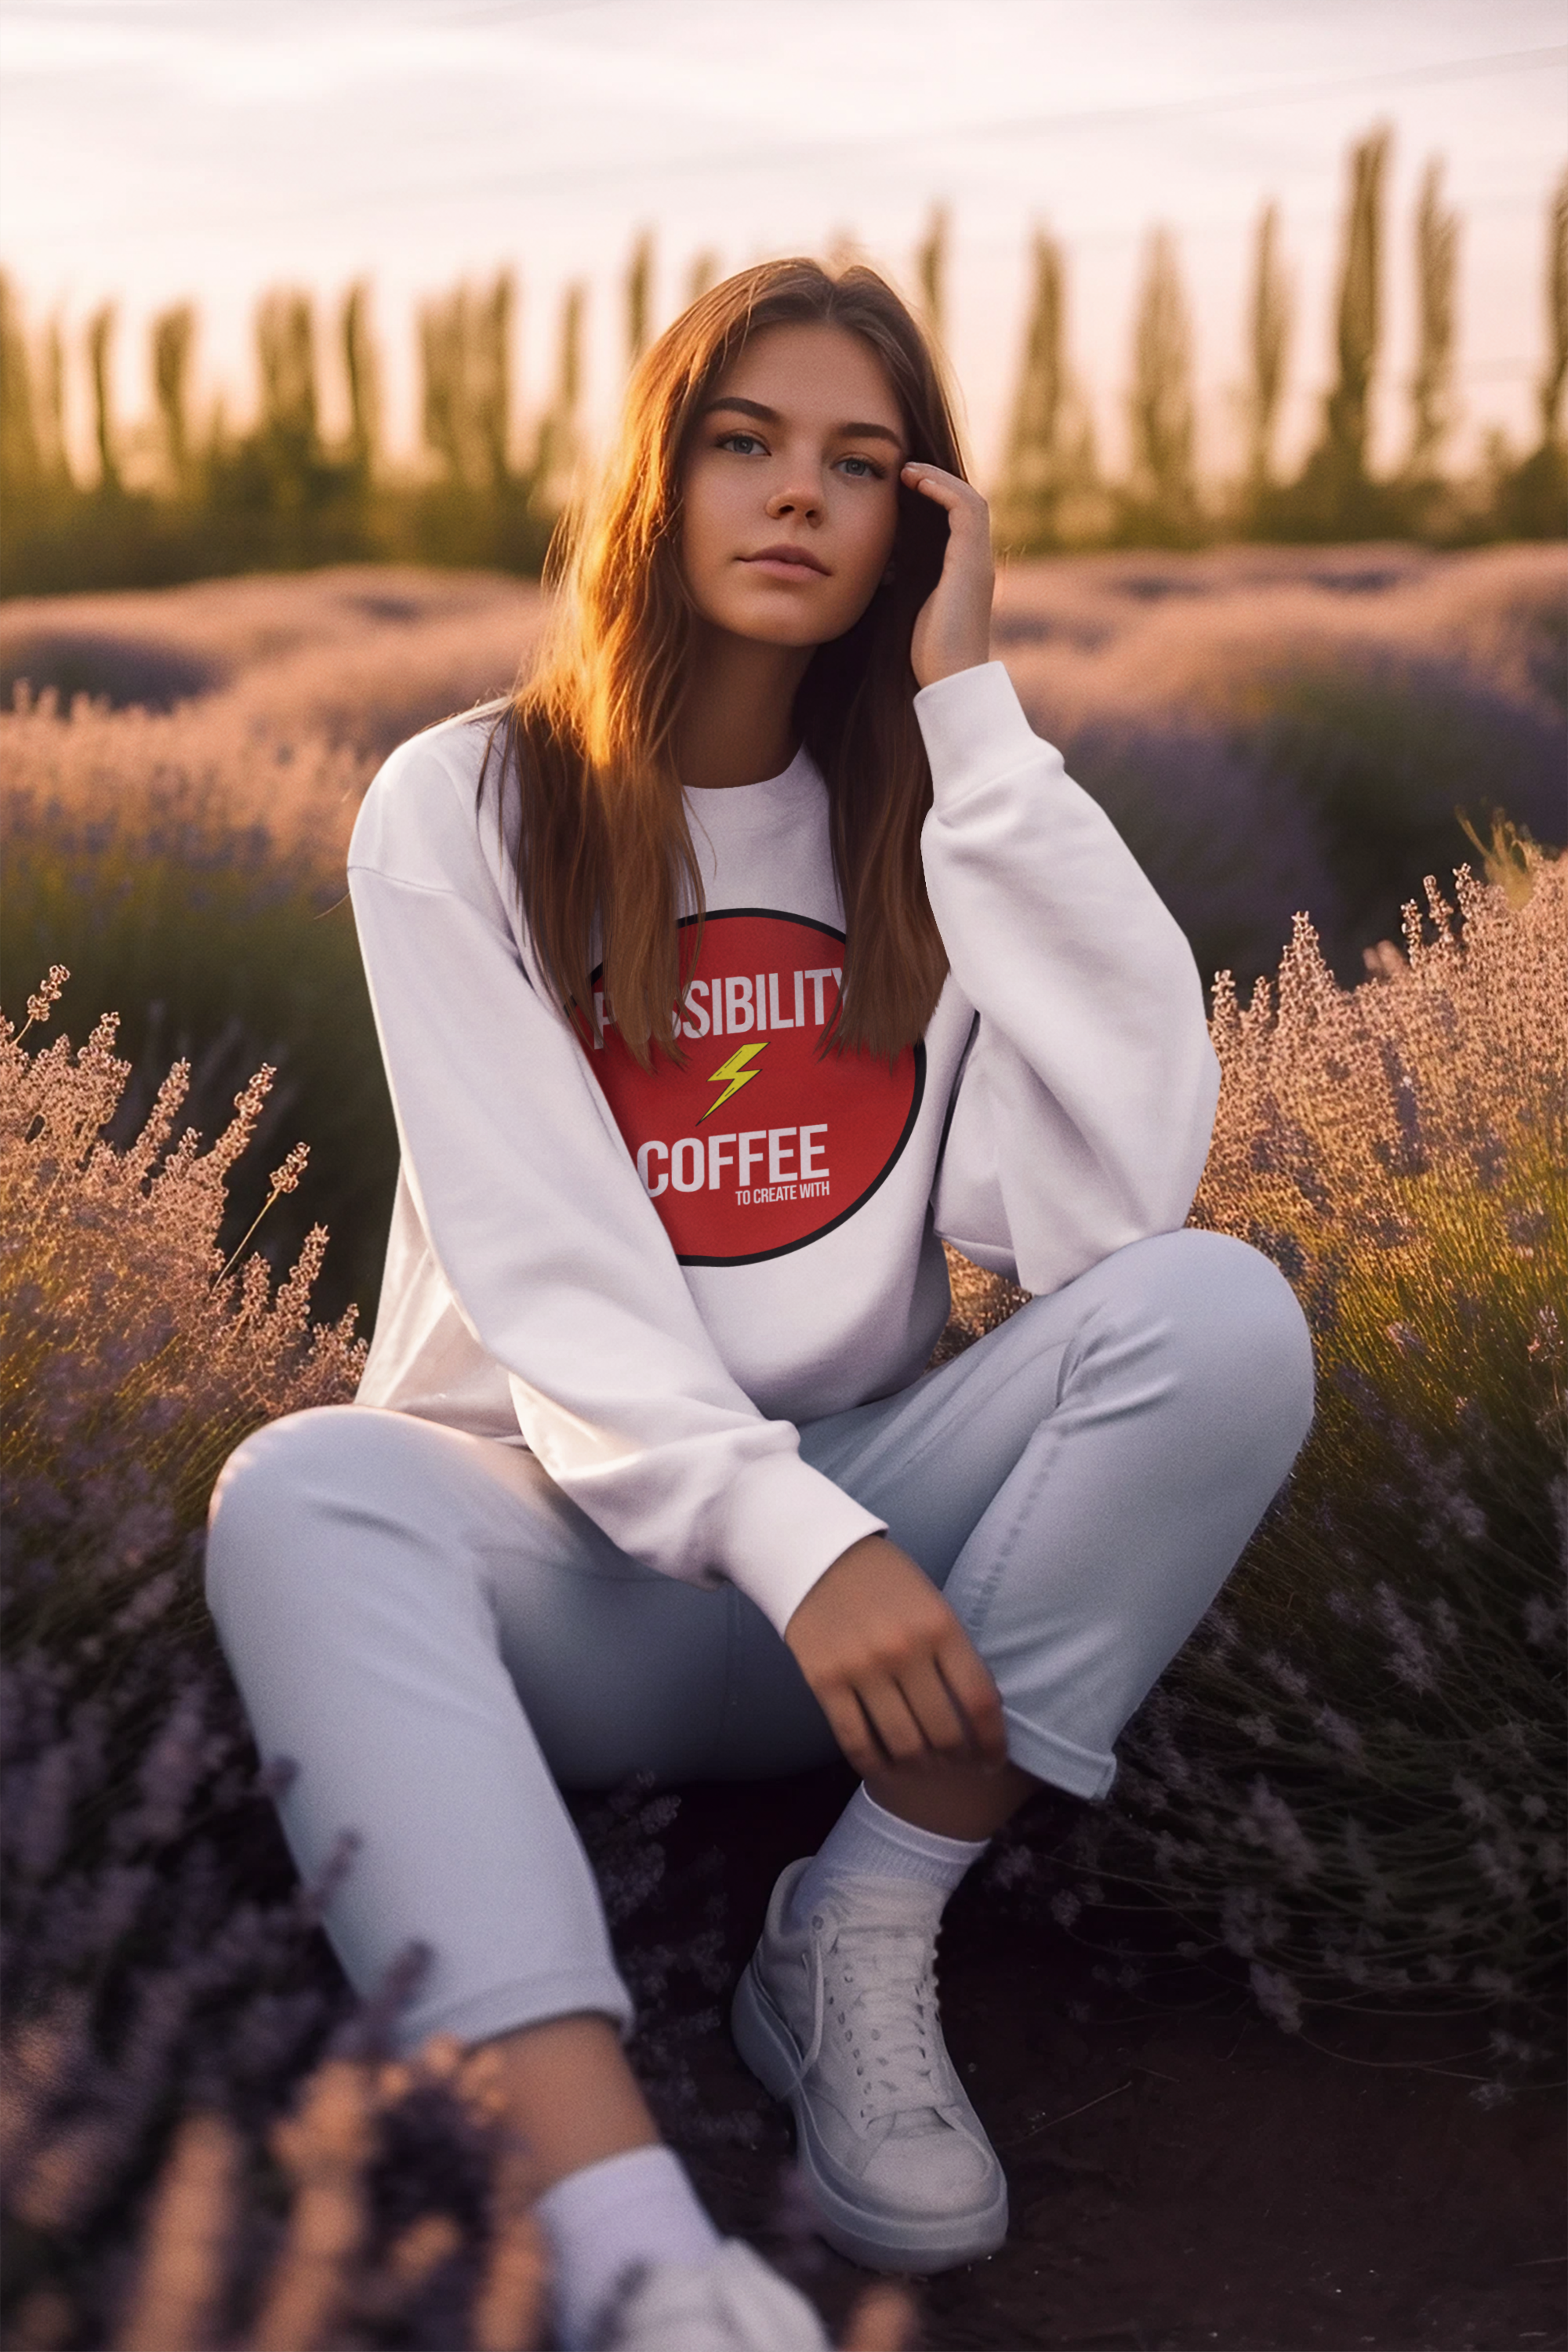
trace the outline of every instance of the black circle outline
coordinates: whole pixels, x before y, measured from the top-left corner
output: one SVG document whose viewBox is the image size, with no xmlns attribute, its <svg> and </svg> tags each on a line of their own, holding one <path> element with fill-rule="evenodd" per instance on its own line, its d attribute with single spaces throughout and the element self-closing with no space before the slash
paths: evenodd
<svg viewBox="0 0 1568 2352">
<path fill-rule="evenodd" d="M 914 1081 L 910 1106 L 902 1129 L 881 1170 L 861 1194 L 830 1221 L 796 1240 L 772 1249 L 744 1255 L 718 1256 L 676 1255 L 678 1265 L 705 1267 L 727 1267 L 755 1265 L 792 1254 L 826 1237 L 858 1212 L 888 1178 L 908 1145 L 922 1106 L 926 1078 L 926 1054 L 923 1039 L 913 1042 Z M 694 915 L 679 919 L 678 929 L 742 918 L 783 921 L 815 930 L 845 945 L 846 934 L 833 926 L 780 909 L 758 907 L 742 907 L 710 910 L 700 918 Z M 603 962 L 590 973 L 591 987 L 602 978 Z"/>
</svg>

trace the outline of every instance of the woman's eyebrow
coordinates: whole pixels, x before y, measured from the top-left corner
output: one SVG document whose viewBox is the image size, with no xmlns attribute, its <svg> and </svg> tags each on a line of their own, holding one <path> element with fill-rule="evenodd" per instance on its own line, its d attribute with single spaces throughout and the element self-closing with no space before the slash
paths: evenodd
<svg viewBox="0 0 1568 2352">
<path fill-rule="evenodd" d="M 783 421 L 779 412 L 766 405 L 738 395 L 722 395 L 710 402 L 704 414 L 710 415 L 722 409 L 736 412 L 760 422 L 775 425 Z M 895 447 L 902 447 L 902 437 L 886 425 L 871 422 L 848 422 L 834 427 L 837 436 L 847 438 L 872 438 L 884 441 Z"/>
</svg>

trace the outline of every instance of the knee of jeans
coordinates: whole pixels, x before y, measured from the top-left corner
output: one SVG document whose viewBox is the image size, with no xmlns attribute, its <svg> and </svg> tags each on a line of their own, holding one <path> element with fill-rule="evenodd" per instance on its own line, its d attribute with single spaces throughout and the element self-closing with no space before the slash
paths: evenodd
<svg viewBox="0 0 1568 2352">
<path fill-rule="evenodd" d="M 296 1522 L 308 1493 L 317 1498 L 331 1489 L 370 1417 L 354 1406 L 324 1406 L 286 1416 L 251 1433 L 226 1460 L 217 1477 L 209 1506 L 205 1553 L 205 1584 L 209 1605 L 216 1605 L 229 1566 L 243 1557 L 247 1579 L 266 1574 L 269 1561 L 286 1566 L 295 1546 L 281 1537 L 285 1523 Z"/>
<path fill-rule="evenodd" d="M 1166 1316 L 1183 1353 L 1199 1368 L 1206 1389 L 1225 1391 L 1233 1412 L 1267 1421 L 1300 1444 L 1311 1423 L 1314 1393 L 1313 1350 L 1308 1320 L 1288 1280 L 1269 1257 L 1232 1235 L 1190 1227 L 1142 1245 L 1151 1255 L 1152 1300 Z"/>
</svg>

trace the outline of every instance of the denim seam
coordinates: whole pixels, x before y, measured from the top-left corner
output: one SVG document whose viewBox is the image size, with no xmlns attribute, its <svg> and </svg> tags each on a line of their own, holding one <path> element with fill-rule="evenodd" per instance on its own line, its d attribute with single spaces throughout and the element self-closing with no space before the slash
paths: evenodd
<svg viewBox="0 0 1568 2352">
<path fill-rule="evenodd" d="M 1026 1469 L 1030 1447 L 1040 1444 L 1040 1457 L 1023 1479 L 1012 1519 L 1003 1538 L 994 1548 L 983 1581 L 977 1578 L 973 1594 L 973 1607 L 959 1611 L 972 1640 L 981 1648 L 981 1636 L 1004 1574 L 1009 1567 L 1025 1522 L 1033 1517 L 1033 1506 L 1050 1468 L 1050 1457 L 1058 1448 L 1055 1421 L 1047 1421 L 1037 1429 L 1009 1476 L 1017 1479 Z"/>
</svg>

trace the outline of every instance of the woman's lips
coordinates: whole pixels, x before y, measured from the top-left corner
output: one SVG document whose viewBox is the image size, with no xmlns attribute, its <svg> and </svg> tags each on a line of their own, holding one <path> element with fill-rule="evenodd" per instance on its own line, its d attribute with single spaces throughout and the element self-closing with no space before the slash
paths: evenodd
<svg viewBox="0 0 1568 2352">
<path fill-rule="evenodd" d="M 798 582 L 809 578 L 827 576 L 827 567 L 804 549 L 786 545 L 775 545 L 742 560 L 751 568 L 761 570 L 775 578 Z"/>
</svg>

